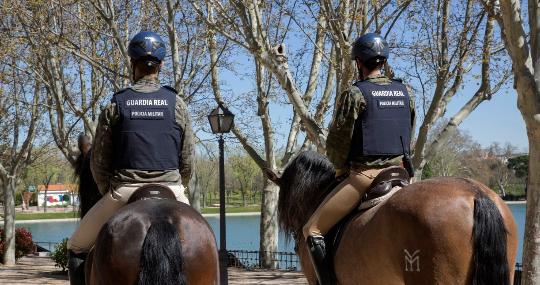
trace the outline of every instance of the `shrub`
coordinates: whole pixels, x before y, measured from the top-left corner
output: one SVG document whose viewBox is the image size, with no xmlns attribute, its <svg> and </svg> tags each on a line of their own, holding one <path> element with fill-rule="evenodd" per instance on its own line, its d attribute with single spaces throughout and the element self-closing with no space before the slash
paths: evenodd
<svg viewBox="0 0 540 285">
<path fill-rule="evenodd" d="M 25 255 L 34 252 L 34 244 L 32 240 L 32 235 L 29 231 L 24 228 L 16 228 L 16 236 L 15 240 L 16 244 L 15 253 L 15 258 L 18 259 Z M 0 229 L 0 236 L 1 234 L 0 243 L 0 256 L 4 256 L 4 233 L 3 229 Z"/>
<path fill-rule="evenodd" d="M 55 266 L 58 267 L 62 268 L 62 271 L 66 271 L 66 270 L 68 263 L 68 255 L 67 244 L 68 238 L 66 238 L 56 245 L 54 251 L 52 252 L 51 257 L 55 263 Z"/>
</svg>

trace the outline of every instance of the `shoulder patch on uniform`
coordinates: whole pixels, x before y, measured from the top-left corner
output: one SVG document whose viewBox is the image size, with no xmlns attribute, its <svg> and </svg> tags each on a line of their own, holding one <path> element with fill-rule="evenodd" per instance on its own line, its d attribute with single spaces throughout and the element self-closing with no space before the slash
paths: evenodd
<svg viewBox="0 0 540 285">
<path fill-rule="evenodd" d="M 174 88 L 170 86 L 166 85 L 163 86 L 163 87 L 175 93 L 176 94 L 178 94 L 178 91 Z"/>
</svg>

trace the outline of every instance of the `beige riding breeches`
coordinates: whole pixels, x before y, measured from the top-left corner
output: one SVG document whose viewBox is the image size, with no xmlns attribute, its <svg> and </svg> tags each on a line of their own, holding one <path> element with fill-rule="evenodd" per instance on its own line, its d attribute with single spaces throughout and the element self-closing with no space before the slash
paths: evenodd
<svg viewBox="0 0 540 285">
<path fill-rule="evenodd" d="M 349 176 L 337 186 L 332 191 L 319 206 L 307 222 L 303 229 L 304 238 L 317 235 L 322 236 L 326 234 L 329 230 L 357 206 L 373 180 L 383 169 L 351 169 Z"/>
<path fill-rule="evenodd" d="M 79 226 L 69 240 L 67 246 L 71 250 L 77 253 L 88 252 L 94 244 L 98 234 L 101 228 L 120 208 L 126 204 L 130 197 L 139 187 L 145 184 L 131 184 L 126 186 L 122 186 L 114 190 L 108 192 L 91 208 L 80 222 Z M 185 194 L 185 188 L 181 185 L 167 185 L 174 193 L 177 200 L 189 205 L 189 201 Z"/>
</svg>

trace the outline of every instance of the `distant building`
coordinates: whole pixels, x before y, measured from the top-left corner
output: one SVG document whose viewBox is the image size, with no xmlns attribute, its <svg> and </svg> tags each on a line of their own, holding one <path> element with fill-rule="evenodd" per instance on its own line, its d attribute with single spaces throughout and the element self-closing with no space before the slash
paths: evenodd
<svg viewBox="0 0 540 285">
<path fill-rule="evenodd" d="M 42 207 L 47 199 L 47 206 L 75 205 L 79 205 L 78 189 L 75 184 L 52 184 L 48 186 L 47 191 L 45 185 L 37 185 L 37 194 L 38 204 Z"/>
</svg>

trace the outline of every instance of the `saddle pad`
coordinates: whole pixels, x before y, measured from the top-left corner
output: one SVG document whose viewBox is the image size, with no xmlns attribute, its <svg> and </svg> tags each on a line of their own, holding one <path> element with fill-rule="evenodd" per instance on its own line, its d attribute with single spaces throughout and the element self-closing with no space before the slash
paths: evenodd
<svg viewBox="0 0 540 285">
<path fill-rule="evenodd" d="M 403 188 L 399 186 L 395 186 L 386 194 L 382 196 L 372 199 L 363 202 L 359 205 L 357 209 L 361 211 L 369 209 L 376 206 L 381 203 L 387 200 L 391 197 L 398 191 Z"/>
</svg>

